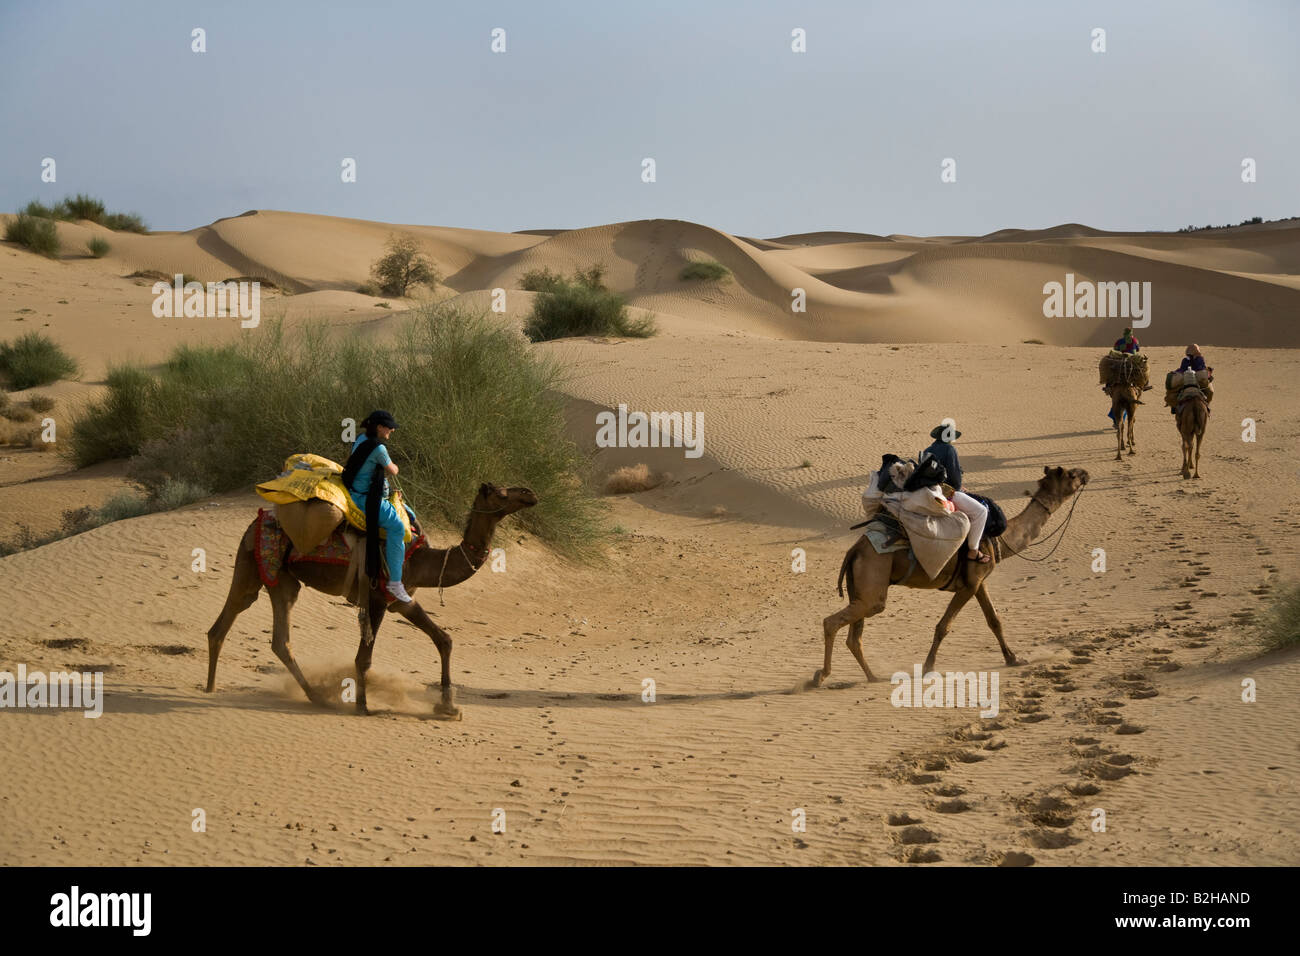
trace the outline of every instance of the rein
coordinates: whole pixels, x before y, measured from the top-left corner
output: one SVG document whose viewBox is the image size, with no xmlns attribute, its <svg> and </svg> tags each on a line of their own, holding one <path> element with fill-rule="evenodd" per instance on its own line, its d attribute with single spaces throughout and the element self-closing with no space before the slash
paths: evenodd
<svg viewBox="0 0 1300 956">
<path fill-rule="evenodd" d="M 1067 516 L 1057 528 L 1048 535 L 1028 545 L 1020 552 L 1015 552 L 1011 555 L 1031 562 L 1038 563 L 1046 560 L 1051 557 L 1064 539 L 1063 532 L 1070 523 L 1078 503 L 1086 486 L 1083 486 L 1078 492 Z M 1047 543 L 1053 536 L 1062 535 L 1047 554 L 1040 558 L 1030 557 L 1024 553 L 1028 548 Z M 1037 503 L 1047 511 L 1050 517 L 1051 510 L 1038 498 L 1037 493 L 1031 497 L 1031 501 Z"/>
</svg>

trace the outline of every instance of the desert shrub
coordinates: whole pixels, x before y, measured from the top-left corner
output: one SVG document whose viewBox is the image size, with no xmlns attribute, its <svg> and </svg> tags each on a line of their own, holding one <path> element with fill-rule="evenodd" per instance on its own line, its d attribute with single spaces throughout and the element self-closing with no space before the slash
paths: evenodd
<svg viewBox="0 0 1300 956">
<path fill-rule="evenodd" d="M 605 481 L 604 488 L 606 494 L 614 495 L 643 492 L 659 486 L 665 480 L 663 475 L 652 472 L 648 465 L 640 463 L 635 465 L 620 467 L 608 475 Z"/>
<path fill-rule="evenodd" d="M 100 224 L 105 217 L 105 207 L 102 201 L 81 193 L 75 196 L 65 199 L 62 204 L 66 209 L 68 217 L 73 220 L 89 220 Z"/>
<path fill-rule="evenodd" d="M 101 224 L 114 231 L 144 234 L 148 233 L 148 228 L 140 216 L 134 213 L 109 213 L 103 217 Z"/>
<path fill-rule="evenodd" d="M 731 275 L 730 270 L 720 263 L 710 260 L 696 262 L 691 262 L 682 269 L 679 276 L 683 280 L 714 281 L 728 279 Z"/>
<path fill-rule="evenodd" d="M 528 270 L 520 277 L 520 287 L 525 291 L 535 292 L 554 291 L 565 284 L 565 278 L 558 273 L 553 272 L 548 268 Z"/>
<path fill-rule="evenodd" d="M 1256 636 L 1267 651 L 1279 650 L 1300 644 L 1300 581 L 1284 587 L 1271 599 L 1267 608 L 1256 626 Z"/>
<path fill-rule="evenodd" d="M 565 434 L 560 365 L 555 358 L 532 351 L 525 340 L 487 315 L 431 303 L 413 310 L 393 344 L 358 340 L 312 324 L 288 331 L 279 323 L 268 323 L 264 335 L 225 347 L 181 347 L 154 377 L 138 369 L 111 372 L 108 394 L 73 418 L 70 440 L 78 463 L 134 455 L 128 474 L 156 500 L 166 498 L 169 481 L 218 492 L 242 487 L 277 475 L 290 453 L 310 451 L 344 462 L 350 449 L 338 439 L 342 418 L 358 420 L 373 408 L 389 408 L 403 425 L 389 445 L 409 501 L 419 513 L 459 524 L 482 481 L 532 487 L 542 503 L 517 515 L 518 522 L 561 550 L 574 555 L 590 553 L 601 534 L 603 507 L 585 488 L 587 461 Z M 112 425 L 117 438 L 99 438 L 99 425 Z"/>
<path fill-rule="evenodd" d="M 618 294 L 577 282 L 566 282 L 552 290 L 541 292 L 534 302 L 532 311 L 525 327 L 525 334 L 534 342 L 581 335 L 599 335 L 633 337 L 647 337 L 655 333 L 654 320 L 647 316 L 633 318 L 629 313 L 624 299 Z"/>
<path fill-rule="evenodd" d="M 0 410 L 0 415 L 9 422 L 22 423 L 30 422 L 34 417 L 34 411 L 29 406 L 14 403 L 10 403 Z"/>
<path fill-rule="evenodd" d="M 145 434 L 145 416 L 151 409 L 152 398 L 156 388 L 155 379 L 143 370 L 132 366 L 119 366 L 109 370 L 106 380 L 108 391 L 105 397 L 74 411 L 71 422 L 71 435 L 65 442 L 69 454 L 78 468 L 105 460 L 128 457 L 139 452 Z"/>
<path fill-rule="evenodd" d="M 28 397 L 27 401 L 32 410 L 38 413 L 48 412 L 55 407 L 55 400 L 49 396 L 41 394 L 33 394 Z"/>
<path fill-rule="evenodd" d="M 94 237 L 87 242 L 87 248 L 91 255 L 96 258 L 101 258 L 110 251 L 110 244 L 101 237 Z"/>
<path fill-rule="evenodd" d="M 372 282 L 367 282 L 357 287 L 356 292 L 362 294 L 370 296 L 379 296 L 381 293 L 378 285 Z"/>
<path fill-rule="evenodd" d="M 147 514 L 152 510 L 148 499 L 128 491 L 121 491 L 110 498 L 98 509 L 100 524 L 141 516 Z"/>
<path fill-rule="evenodd" d="M 29 332 L 10 343 L 0 343 L 0 376 L 4 377 L 11 389 L 20 390 L 50 384 L 60 379 L 74 376 L 78 371 L 77 363 L 50 338 L 38 332 Z"/>
<path fill-rule="evenodd" d="M 52 258 L 57 258 L 62 245 L 53 219 L 33 216 L 26 212 L 20 212 L 6 224 L 5 240 L 15 242 L 36 253 Z"/>
<path fill-rule="evenodd" d="M 419 251 L 419 246 L 414 237 L 391 235 L 386 242 L 387 253 L 372 266 L 372 273 L 382 294 L 397 297 L 404 297 L 411 286 L 421 284 L 436 286 L 440 278 L 429 259 Z"/>
</svg>

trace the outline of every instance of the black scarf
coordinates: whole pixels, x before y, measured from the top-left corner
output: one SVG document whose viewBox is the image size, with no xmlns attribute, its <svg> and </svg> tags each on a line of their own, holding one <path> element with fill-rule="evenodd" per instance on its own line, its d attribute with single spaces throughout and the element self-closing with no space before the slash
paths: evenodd
<svg viewBox="0 0 1300 956">
<path fill-rule="evenodd" d="M 366 526 L 366 555 L 365 572 L 372 581 L 377 581 L 381 575 L 379 529 L 379 517 L 383 494 L 384 477 L 376 466 L 366 497 L 364 510 Z M 351 453 L 342 475 L 342 481 L 350 493 L 353 489 L 353 484 L 360 470 L 374 449 L 385 444 L 377 438 L 367 438 Z"/>
</svg>

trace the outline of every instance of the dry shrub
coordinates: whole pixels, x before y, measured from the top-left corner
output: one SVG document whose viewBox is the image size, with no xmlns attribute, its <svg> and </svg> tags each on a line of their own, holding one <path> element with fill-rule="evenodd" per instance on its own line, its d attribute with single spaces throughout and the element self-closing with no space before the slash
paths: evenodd
<svg viewBox="0 0 1300 956">
<path fill-rule="evenodd" d="M 664 476 L 653 472 L 646 464 L 640 463 L 635 465 L 621 467 L 610 474 L 605 481 L 605 493 L 613 495 L 635 493 L 648 491 L 664 483 Z"/>
</svg>

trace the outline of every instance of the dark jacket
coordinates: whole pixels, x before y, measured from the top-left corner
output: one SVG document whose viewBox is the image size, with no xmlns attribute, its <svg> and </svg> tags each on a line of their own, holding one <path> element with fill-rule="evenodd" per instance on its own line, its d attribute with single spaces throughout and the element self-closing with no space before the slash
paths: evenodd
<svg viewBox="0 0 1300 956">
<path fill-rule="evenodd" d="M 1193 357 L 1184 357 L 1178 371 L 1183 372 L 1189 370 L 1198 371 L 1202 371 L 1206 369 L 1205 361 L 1202 355 Z"/>
<path fill-rule="evenodd" d="M 962 471 L 957 454 L 953 445 L 938 438 L 920 454 L 922 460 L 928 457 L 933 457 L 943 466 L 947 474 L 947 483 L 955 489 L 960 490 L 962 486 Z"/>
</svg>

